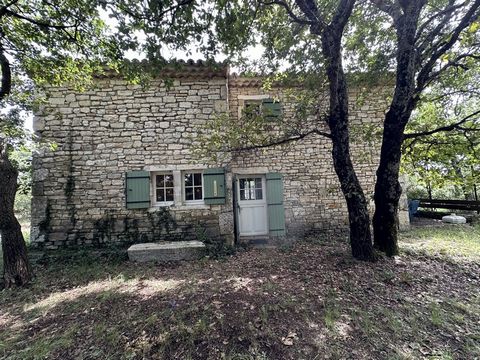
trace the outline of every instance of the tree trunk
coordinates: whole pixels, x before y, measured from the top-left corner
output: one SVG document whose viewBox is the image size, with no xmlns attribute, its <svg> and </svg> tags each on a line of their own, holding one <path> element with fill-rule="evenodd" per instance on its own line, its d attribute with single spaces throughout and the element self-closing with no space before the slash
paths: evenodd
<svg viewBox="0 0 480 360">
<path fill-rule="evenodd" d="M 461 183 L 460 187 L 463 193 L 464 199 L 468 201 L 468 200 L 472 200 L 472 193 L 471 193 L 466 185 L 466 180 L 462 170 L 458 161 L 456 160 L 452 160 L 451 163 L 452 167 L 454 170 L 456 176 L 460 179 L 460 183 Z"/>
<path fill-rule="evenodd" d="M 22 286 L 28 283 L 31 279 L 32 275 L 28 259 L 26 245 L 22 234 L 20 225 L 14 214 L 14 201 L 17 188 L 17 182 L 18 172 L 7 157 L 7 146 L 0 145 L 0 232 L 2 245 L 4 268 L 4 273 L 3 278 L 5 287 L 8 288 L 14 285 Z"/>
<path fill-rule="evenodd" d="M 350 152 L 348 117 L 348 97 L 347 86 L 342 64 L 341 51 L 341 41 L 343 28 L 329 27 L 322 34 L 322 43 L 323 53 L 327 61 L 327 75 L 329 80 L 330 100 L 330 105 L 328 123 L 331 132 L 333 148 L 332 152 L 334 167 L 340 181 L 342 191 L 347 202 L 350 232 L 350 242 L 353 257 L 360 260 L 373 261 L 374 257 L 370 227 L 370 220 L 368 211 L 367 202 L 351 161 Z"/>
<path fill-rule="evenodd" d="M 477 186 L 475 182 L 473 182 L 472 190 L 472 194 L 474 201 L 478 201 L 478 199 Z M 471 169 L 471 173 L 472 179 L 475 179 L 475 171 L 473 165 L 472 165 L 470 169 Z M 480 211 L 477 211 L 477 213 L 480 213 Z"/>
<path fill-rule="evenodd" d="M 402 13 L 394 22 L 397 34 L 396 75 L 396 83 L 394 95 L 388 111 L 385 117 L 382 143 L 379 166 L 377 170 L 377 180 L 375 186 L 375 211 L 373 219 L 374 235 L 374 247 L 390 256 L 398 255 L 398 212 L 401 187 L 398 180 L 401 158 L 401 147 L 404 137 L 404 131 L 418 99 L 415 95 L 415 78 L 418 55 L 415 46 L 415 40 L 420 13 L 426 2 L 425 0 L 401 2 Z"/>
<path fill-rule="evenodd" d="M 398 213 L 399 201 L 401 194 L 401 187 L 398 181 L 401 157 L 401 151 L 402 137 L 397 135 L 399 131 L 402 135 L 404 131 L 398 129 L 396 123 L 391 126 L 387 125 L 393 122 L 388 120 L 396 116 L 391 109 L 386 116 L 385 126 L 381 150 L 380 161 L 377 173 L 377 180 L 375 186 L 375 211 L 373 219 L 374 237 L 374 247 L 390 256 L 398 255 Z"/>
</svg>

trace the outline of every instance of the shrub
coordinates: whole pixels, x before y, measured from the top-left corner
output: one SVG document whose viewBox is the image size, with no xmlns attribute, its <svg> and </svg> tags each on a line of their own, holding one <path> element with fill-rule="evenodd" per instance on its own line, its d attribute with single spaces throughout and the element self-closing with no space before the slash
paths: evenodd
<svg viewBox="0 0 480 360">
<path fill-rule="evenodd" d="M 235 249 L 232 245 L 227 244 L 224 238 L 216 236 L 209 236 L 207 229 L 197 225 L 196 236 L 197 234 L 197 240 L 205 243 L 207 256 L 214 259 L 217 259 L 232 255 L 235 253 Z"/>
</svg>

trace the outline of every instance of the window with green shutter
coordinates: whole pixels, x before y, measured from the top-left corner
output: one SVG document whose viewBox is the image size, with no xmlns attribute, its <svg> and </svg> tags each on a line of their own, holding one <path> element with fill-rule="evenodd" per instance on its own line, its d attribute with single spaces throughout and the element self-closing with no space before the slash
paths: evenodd
<svg viewBox="0 0 480 360">
<path fill-rule="evenodd" d="M 275 119 L 281 116 L 282 112 L 281 103 L 277 100 L 270 98 L 268 99 L 263 99 L 262 102 L 262 112 L 264 116 L 271 119 Z"/>
<path fill-rule="evenodd" d="M 203 170 L 204 194 L 204 200 L 205 204 L 211 205 L 218 204 L 225 204 L 226 191 L 225 184 L 225 172 L 224 168 L 211 168 Z"/>
<path fill-rule="evenodd" d="M 150 173 L 146 171 L 132 171 L 126 173 L 126 186 L 125 190 L 126 198 L 126 207 L 129 209 L 142 209 L 150 207 Z"/>
<path fill-rule="evenodd" d="M 272 236 L 281 236 L 285 235 L 285 216 L 283 190 L 283 176 L 279 173 L 268 173 L 266 176 L 267 207 L 268 216 L 269 234 Z"/>
</svg>

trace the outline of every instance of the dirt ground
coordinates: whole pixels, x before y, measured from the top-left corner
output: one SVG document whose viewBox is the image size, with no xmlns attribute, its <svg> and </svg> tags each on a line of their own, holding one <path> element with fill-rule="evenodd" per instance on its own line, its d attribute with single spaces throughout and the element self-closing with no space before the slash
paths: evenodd
<svg viewBox="0 0 480 360">
<path fill-rule="evenodd" d="M 0 358 L 13 359 L 354 359 L 480 359 L 480 251 L 476 253 L 480 240 L 479 231 L 473 231 L 467 245 L 458 243 L 454 248 L 466 247 L 466 252 L 430 251 L 428 246 L 430 233 L 413 232 L 404 236 L 401 256 L 394 259 L 381 259 L 374 263 L 363 263 L 351 259 L 346 241 L 314 239 L 281 249 L 255 249 L 240 252 L 223 260 L 205 259 L 193 262 L 162 265 L 131 263 L 118 256 L 83 251 L 63 257 L 44 257 L 35 266 L 36 280 L 29 288 L 0 291 Z"/>
</svg>

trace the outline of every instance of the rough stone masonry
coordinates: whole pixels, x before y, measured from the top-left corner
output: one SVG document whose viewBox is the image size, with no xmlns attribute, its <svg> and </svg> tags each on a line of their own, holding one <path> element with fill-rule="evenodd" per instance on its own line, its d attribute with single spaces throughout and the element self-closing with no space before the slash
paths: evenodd
<svg viewBox="0 0 480 360">
<path fill-rule="evenodd" d="M 77 92 L 67 87 L 50 88 L 48 104 L 35 115 L 34 130 L 42 139 L 56 144 L 56 150 L 44 148 L 34 156 L 31 242 L 37 247 L 56 248 L 63 246 L 115 242 L 131 243 L 220 238 L 231 243 L 235 236 L 232 178 L 234 174 L 278 172 L 283 175 L 286 239 L 297 239 L 313 233 L 347 230 L 346 205 L 332 164 L 330 139 L 312 136 L 292 144 L 238 154 L 219 165 L 208 159 L 200 161 L 192 154 L 192 146 L 199 130 L 219 113 L 225 112 L 237 117 L 247 97 L 275 96 L 280 99 L 285 117 L 293 117 L 293 105 L 285 95 L 284 89 L 275 86 L 269 91 L 262 89 L 262 79 L 230 75 L 227 67 L 210 68 L 204 63 L 189 63 L 167 75 L 174 79 L 170 87 L 160 80 L 153 80 L 146 88 L 130 84 L 119 76 L 111 75 L 96 78 L 94 87 L 84 92 Z M 169 171 L 175 179 L 174 202 L 166 206 L 152 206 L 148 209 L 127 209 L 125 205 L 125 173 L 136 170 L 155 172 Z M 224 205 L 188 204 L 182 197 L 182 186 L 178 182 L 184 172 L 222 166 L 226 169 L 226 200 Z M 350 111 L 352 130 L 360 126 L 373 127 L 381 124 L 387 104 L 388 88 L 371 91 L 356 86 L 350 93 Z M 367 198 L 372 201 L 379 144 L 374 144 L 352 133 L 352 157 Z"/>
</svg>

